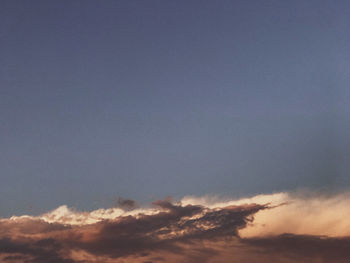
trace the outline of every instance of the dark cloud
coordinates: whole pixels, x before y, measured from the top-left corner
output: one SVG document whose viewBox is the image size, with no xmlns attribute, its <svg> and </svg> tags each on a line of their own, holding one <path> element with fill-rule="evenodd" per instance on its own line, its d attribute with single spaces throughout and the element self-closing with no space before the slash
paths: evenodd
<svg viewBox="0 0 350 263">
<path fill-rule="evenodd" d="M 46 262 L 61 263 L 109 263 L 182 262 L 205 263 L 216 262 L 245 263 L 256 262 L 265 263 L 269 262 L 292 263 L 345 263 L 350 256 L 350 238 L 334 238 L 318 236 L 296 235 L 284 235 L 265 237 L 241 238 L 238 231 L 253 222 L 254 216 L 258 211 L 270 209 L 269 206 L 255 204 L 225 207 L 212 209 L 201 205 L 177 205 L 168 200 L 162 200 L 152 203 L 157 208 L 152 213 L 121 216 L 108 220 L 103 220 L 96 223 L 76 225 L 67 225 L 56 223 L 49 223 L 37 218 L 6 219 L 0 220 L 0 261 L 12 263 L 42 263 Z"/>
<path fill-rule="evenodd" d="M 99 223 L 93 226 L 94 230 L 99 229 L 88 242 L 82 242 L 81 239 L 75 240 L 71 245 L 74 247 L 85 250 L 96 255 L 108 255 L 109 257 L 116 258 L 134 254 L 140 254 L 148 251 L 161 250 L 176 253 L 182 253 L 181 243 L 188 243 L 196 240 L 218 238 L 229 236 L 237 236 L 238 229 L 244 226 L 250 220 L 249 216 L 261 209 L 265 209 L 266 207 L 258 205 L 247 206 L 243 207 L 229 207 L 217 210 L 212 210 L 199 206 L 190 205 L 184 206 L 175 205 L 168 201 L 158 201 L 153 204 L 159 207 L 163 210 L 153 215 L 141 215 L 138 217 L 129 216 L 119 218 L 114 221 L 107 221 Z"/>
<path fill-rule="evenodd" d="M 29 263 L 44 263 L 48 262 L 57 263 L 74 263 L 75 261 L 71 259 L 62 257 L 62 245 L 54 239 L 43 239 L 37 240 L 29 239 L 21 241 L 8 238 L 2 238 L 0 241 L 0 254 L 9 254 L 12 256 L 7 256 L 2 259 L 7 262 L 17 261 Z"/>
<path fill-rule="evenodd" d="M 138 207 L 138 205 L 135 201 L 130 199 L 126 199 L 119 197 L 116 202 L 117 203 L 116 206 L 128 211 L 131 210 L 132 210 Z"/>
<path fill-rule="evenodd" d="M 25 218 L 17 220 L 4 220 L 0 223 L 7 231 L 2 230 L 2 239 L 0 245 L 0 253 L 6 256 L 1 260 L 10 262 L 15 261 L 32 262 L 79 262 L 70 256 L 72 251 L 88 253 L 91 257 L 92 263 L 94 257 L 99 257 L 111 259 L 120 259 L 133 256 L 148 261 L 147 257 L 153 256 L 152 262 L 162 262 L 164 257 L 159 256 L 155 257 L 155 252 L 162 254 L 183 254 L 187 250 L 186 254 L 193 262 L 215 254 L 213 249 L 202 247 L 198 247 L 188 250 L 188 247 L 197 242 L 204 240 L 227 237 L 237 237 L 238 229 L 242 228 L 250 221 L 253 214 L 267 207 L 259 205 L 241 206 L 237 207 L 233 206 L 219 209 L 211 209 L 197 205 L 175 205 L 169 200 L 163 200 L 152 203 L 158 209 L 152 214 L 139 214 L 135 216 L 123 216 L 88 225 L 69 226 L 56 223 L 48 223 L 40 219 Z"/>
<path fill-rule="evenodd" d="M 350 254 L 350 237 L 337 238 L 333 238 L 321 236 L 300 235 L 286 234 L 282 235 L 262 238 L 255 238 L 243 239 L 242 242 L 257 250 L 261 254 L 267 255 L 270 257 L 275 257 L 284 258 L 295 261 L 292 262 L 314 262 L 347 263 L 349 262 Z"/>
</svg>

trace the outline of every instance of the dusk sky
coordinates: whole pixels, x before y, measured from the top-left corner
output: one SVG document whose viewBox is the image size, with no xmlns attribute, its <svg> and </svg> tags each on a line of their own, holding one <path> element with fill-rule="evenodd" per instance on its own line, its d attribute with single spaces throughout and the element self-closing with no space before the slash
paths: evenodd
<svg viewBox="0 0 350 263">
<path fill-rule="evenodd" d="M 350 1 L 341 0 L 106 0 L 0 0 L 0 262 L 9 263 L 308 263 L 350 263 Z"/>
<path fill-rule="evenodd" d="M 234 197 L 304 188 L 332 191 L 349 186 L 349 117 L 350 112 L 349 69 L 350 64 L 349 1 L 179 1 L 45 1 L 31 1 L 5 0 L 0 2 L 0 165 L 1 173 L 0 196 L 0 216 L 28 213 L 37 214 L 64 204 L 87 210 L 113 206 L 117 197 L 131 198 L 141 203 L 171 196 L 178 198 L 188 195 L 214 194 Z"/>
</svg>

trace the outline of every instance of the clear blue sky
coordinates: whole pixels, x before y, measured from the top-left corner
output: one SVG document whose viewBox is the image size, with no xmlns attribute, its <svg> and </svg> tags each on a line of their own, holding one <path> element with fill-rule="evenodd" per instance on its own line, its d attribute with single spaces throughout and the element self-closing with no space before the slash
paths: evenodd
<svg viewBox="0 0 350 263">
<path fill-rule="evenodd" d="M 2 0 L 0 7 L 0 216 L 27 213 L 40 213 L 64 204 L 82 209 L 111 206 L 117 196 L 134 199 L 141 203 L 168 196 L 215 194 L 237 196 L 307 187 L 317 189 L 337 189 L 350 186 L 348 160 L 350 155 L 349 118 L 350 5 L 348 1 L 196 1 L 190 0 L 106 1 L 37 1 Z"/>
</svg>

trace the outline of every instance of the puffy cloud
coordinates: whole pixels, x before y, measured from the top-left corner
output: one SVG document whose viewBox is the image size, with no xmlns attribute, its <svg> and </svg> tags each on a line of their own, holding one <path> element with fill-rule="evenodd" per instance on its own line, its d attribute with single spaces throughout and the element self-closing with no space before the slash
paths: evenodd
<svg viewBox="0 0 350 263">
<path fill-rule="evenodd" d="M 308 193 L 296 193 L 286 194 L 284 198 L 279 201 L 285 205 L 280 205 L 267 211 L 259 211 L 255 216 L 254 224 L 250 224 L 239 233 L 244 237 L 268 236 L 288 233 L 304 235 L 320 235 L 332 237 L 341 237 L 350 235 L 350 193 L 343 193 L 329 196 L 320 194 Z"/>
<path fill-rule="evenodd" d="M 238 230 L 246 226 L 247 222 L 252 220 L 251 216 L 258 211 L 267 208 L 266 206 L 253 204 L 212 209 L 198 205 L 187 205 L 175 204 L 166 199 L 152 203 L 155 207 L 147 209 L 140 209 L 133 211 L 125 211 L 118 208 L 107 210 L 97 210 L 89 213 L 75 211 L 63 206 L 51 212 L 38 217 L 23 216 L 0 220 L 4 230 L 1 234 L 0 253 L 6 255 L 1 260 L 12 262 L 95 262 L 105 262 L 134 257 L 131 261 L 135 263 L 135 258 L 143 258 L 153 253 L 180 255 L 189 244 L 203 240 L 238 237 Z M 211 248 L 198 247 L 193 251 L 187 253 L 189 258 L 201 258 L 207 254 L 215 254 Z M 156 254 L 151 261 L 162 260 Z"/>
<path fill-rule="evenodd" d="M 236 200 L 224 199 L 220 199 L 214 196 L 196 197 L 185 197 L 181 200 L 183 204 L 193 204 L 206 206 L 212 208 L 223 207 L 229 205 L 239 205 L 251 203 L 260 204 L 268 204 L 272 209 L 266 209 L 258 211 L 254 217 L 254 222 L 248 225 L 239 232 L 242 237 L 251 237 L 277 235 L 286 233 L 290 233 L 304 235 L 324 235 L 334 237 L 350 236 L 350 206 L 350 193 L 347 192 L 331 195 L 302 191 L 304 192 L 285 193 L 278 193 L 266 195 L 260 195 Z"/>
<path fill-rule="evenodd" d="M 118 207 L 87 212 L 82 212 L 63 206 L 37 217 L 25 216 L 0 219 L 0 262 L 29 263 L 54 262 L 71 263 L 84 262 L 88 263 L 155 262 L 277 262 L 286 263 L 327 262 L 344 263 L 350 256 L 350 237 L 346 237 L 349 230 L 348 216 L 350 215 L 349 197 L 346 193 L 332 196 L 306 195 L 283 193 L 270 194 L 235 200 L 225 200 L 213 197 L 185 197 L 179 202 L 164 200 L 154 202 L 152 207 L 140 208 L 131 200 L 119 199 Z"/>
</svg>

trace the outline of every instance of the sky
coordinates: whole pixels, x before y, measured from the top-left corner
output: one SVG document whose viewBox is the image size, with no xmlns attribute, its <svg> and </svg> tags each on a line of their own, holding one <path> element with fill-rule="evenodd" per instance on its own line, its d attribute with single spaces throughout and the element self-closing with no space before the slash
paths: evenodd
<svg viewBox="0 0 350 263">
<path fill-rule="evenodd" d="M 307 188 L 328 193 L 350 187 L 349 136 L 350 92 L 348 88 L 350 62 L 348 1 L 210 1 L 204 0 L 92 1 L 2 0 L 0 7 L 0 217 L 24 214 L 41 214 L 64 204 L 83 210 L 113 207 L 118 197 L 131 198 L 141 204 L 170 196 L 178 198 L 189 195 L 201 196 L 209 194 L 235 197 Z"/>
</svg>

